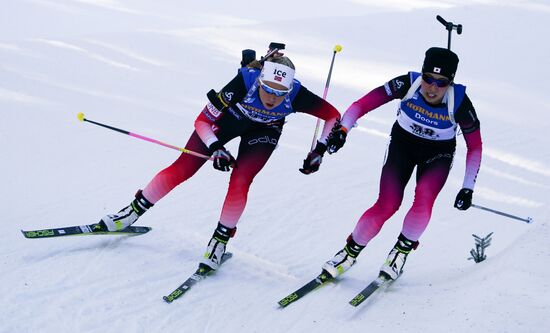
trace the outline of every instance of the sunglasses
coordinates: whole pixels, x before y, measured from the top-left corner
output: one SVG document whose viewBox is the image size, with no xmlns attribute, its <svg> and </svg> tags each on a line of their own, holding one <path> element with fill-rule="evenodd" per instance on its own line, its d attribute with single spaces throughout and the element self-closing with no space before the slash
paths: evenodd
<svg viewBox="0 0 550 333">
<path fill-rule="evenodd" d="M 428 75 L 424 73 L 423 72 L 422 77 L 423 81 L 430 85 L 434 83 L 439 87 L 441 88 L 446 87 L 449 85 L 450 85 L 451 81 L 445 78 L 443 78 L 437 79 Z"/>
<path fill-rule="evenodd" d="M 280 97 L 284 96 L 289 93 L 292 89 L 293 88 L 291 88 L 287 90 L 281 90 L 273 88 L 264 83 L 261 79 L 260 81 L 259 79 L 260 85 L 265 92 L 271 95 L 276 95 L 274 96 Z"/>
</svg>

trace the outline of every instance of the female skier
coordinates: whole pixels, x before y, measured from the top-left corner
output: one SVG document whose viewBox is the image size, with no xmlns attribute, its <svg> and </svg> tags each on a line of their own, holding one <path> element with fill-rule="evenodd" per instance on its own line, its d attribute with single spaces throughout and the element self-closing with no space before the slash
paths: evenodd
<svg viewBox="0 0 550 333">
<path fill-rule="evenodd" d="M 210 101 L 195 120 L 195 129 L 184 148 L 213 158 L 213 167 L 221 171 L 231 171 L 229 185 L 217 227 L 208 244 L 202 263 L 212 269 L 218 269 L 228 241 L 235 233 L 237 224 L 245 208 L 249 188 L 255 176 L 264 166 L 276 147 L 284 125 L 286 116 L 294 112 L 303 112 L 325 120 L 325 126 L 315 149 L 308 154 L 300 171 L 306 174 L 313 173 L 319 169 L 326 146 L 326 140 L 332 128 L 340 117 L 339 112 L 330 104 L 304 87 L 298 80 L 294 79 L 295 67 L 289 58 L 277 53 L 266 59 L 261 70 L 259 61 L 252 62 L 248 67 L 239 68 L 238 74 L 218 93 L 208 97 Z M 137 192 L 133 201 L 116 214 L 107 215 L 100 220 L 100 226 L 111 231 L 124 229 L 132 224 L 150 208 L 178 185 L 193 176 L 207 160 L 183 152 L 174 163 L 157 174 L 144 189 Z M 240 137 L 238 154 L 236 158 L 223 146 L 235 137 Z"/>
<path fill-rule="evenodd" d="M 418 241 L 428 225 L 431 215 L 434 201 L 445 183 L 452 165 L 456 144 L 457 126 L 461 128 L 467 146 L 466 169 L 462 188 L 456 197 L 454 207 L 464 211 L 470 207 L 476 177 L 481 163 L 482 147 L 480 124 L 473 106 L 465 91 L 465 86 L 453 82 L 459 60 L 456 54 L 447 49 L 434 47 L 427 50 L 421 73 L 413 72 L 395 78 L 370 92 L 350 106 L 345 113 L 341 122 L 334 127 L 328 140 L 328 153 L 334 153 L 344 145 L 347 135 L 357 120 L 365 114 L 394 99 L 401 99 L 397 114 L 397 119 L 392 128 L 390 142 L 381 174 L 378 200 L 360 218 L 355 228 L 348 238 L 345 247 L 330 260 L 324 264 L 323 269 L 333 277 L 340 275 L 350 268 L 363 248 L 378 234 L 384 224 L 400 207 L 403 197 L 404 189 L 416 167 L 416 184 L 414 202 L 405 217 L 401 233 L 381 269 L 380 274 L 388 279 L 396 279 L 402 272 L 408 254 L 419 245 Z"/>
</svg>

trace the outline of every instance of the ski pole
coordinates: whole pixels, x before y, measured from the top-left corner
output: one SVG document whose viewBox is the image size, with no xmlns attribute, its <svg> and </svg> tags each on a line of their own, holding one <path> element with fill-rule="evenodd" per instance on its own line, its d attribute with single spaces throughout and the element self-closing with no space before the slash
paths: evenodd
<svg viewBox="0 0 550 333">
<path fill-rule="evenodd" d="M 150 138 L 134 133 L 121 129 L 117 128 L 104 124 L 90 120 L 85 118 L 84 113 L 81 112 L 77 114 L 78 120 L 91 123 L 108 129 L 140 139 L 160 145 L 166 147 L 183 152 L 184 153 L 209 160 L 214 160 L 209 156 L 205 155 L 183 148 L 178 147 Z"/>
<path fill-rule="evenodd" d="M 500 215 L 525 222 L 529 224 L 533 222 L 533 220 L 531 217 L 523 218 L 506 213 L 496 210 L 485 207 L 479 205 L 471 204 L 471 207 L 475 207 L 476 208 L 494 213 Z"/>
<path fill-rule="evenodd" d="M 331 78 L 331 76 L 335 59 L 336 53 L 342 51 L 342 46 L 340 45 L 336 45 L 333 50 L 333 54 L 329 71 L 323 94 L 323 99 L 327 100 L 326 99 Z M 321 120 L 318 118 L 317 120 L 313 138 L 312 141 L 311 150 L 312 152 L 315 147 L 316 143 Z"/>
<path fill-rule="evenodd" d="M 439 15 L 437 15 L 436 18 L 439 22 L 445 26 L 446 30 L 448 30 L 448 44 L 447 49 L 451 50 L 451 40 L 452 30 L 456 30 L 459 36 L 462 32 L 462 26 L 463 25 L 459 24 L 456 25 L 451 22 L 448 22 Z"/>
</svg>

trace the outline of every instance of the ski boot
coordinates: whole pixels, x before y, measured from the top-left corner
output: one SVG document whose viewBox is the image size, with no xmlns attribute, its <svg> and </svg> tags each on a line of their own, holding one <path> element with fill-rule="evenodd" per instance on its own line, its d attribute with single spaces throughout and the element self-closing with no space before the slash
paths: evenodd
<svg viewBox="0 0 550 333">
<path fill-rule="evenodd" d="M 353 239 L 351 233 L 347 240 L 347 244 L 343 249 L 336 253 L 334 257 L 323 265 L 322 269 L 328 273 L 333 279 L 341 275 L 354 265 L 357 257 L 360 253 L 365 247 L 356 243 Z"/>
<path fill-rule="evenodd" d="M 117 231 L 122 230 L 136 222 L 138 218 L 146 212 L 150 208 L 154 205 L 146 199 L 143 195 L 140 189 L 136 194 L 134 199 L 131 204 L 127 206 L 122 209 L 116 214 L 109 214 L 102 218 L 98 225 L 103 228 L 109 231 Z"/>
<path fill-rule="evenodd" d="M 236 227 L 234 228 L 230 228 L 226 227 L 220 223 L 218 223 L 217 227 L 208 244 L 207 249 L 199 266 L 206 266 L 212 270 L 218 269 L 221 264 L 222 260 L 224 254 L 226 249 L 226 245 L 230 238 L 233 237 L 236 231 Z"/>
<path fill-rule="evenodd" d="M 412 241 L 408 239 L 402 234 L 400 234 L 396 243 L 393 248 L 390 252 L 385 262 L 382 266 L 380 270 L 380 275 L 393 280 L 397 279 L 402 273 L 408 254 L 414 249 L 416 249 L 419 243 L 418 241 Z"/>
</svg>

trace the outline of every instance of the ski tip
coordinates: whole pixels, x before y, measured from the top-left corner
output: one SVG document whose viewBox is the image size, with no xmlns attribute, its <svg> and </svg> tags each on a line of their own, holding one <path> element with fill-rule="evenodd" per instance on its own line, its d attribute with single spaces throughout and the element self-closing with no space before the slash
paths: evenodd
<svg viewBox="0 0 550 333">
<path fill-rule="evenodd" d="M 366 297 L 364 295 L 360 294 L 359 294 L 356 296 L 350 301 L 348 303 L 353 306 L 356 307 L 362 303 L 364 301 Z"/>
<path fill-rule="evenodd" d="M 163 296 L 163 300 L 167 303 L 169 304 L 172 303 L 173 300 L 171 299 L 167 296 Z"/>
<path fill-rule="evenodd" d="M 141 235 L 147 233 L 152 230 L 152 227 L 144 226 L 130 226 L 125 229 L 121 230 L 120 233 L 126 234 L 130 236 L 134 236 Z"/>
<path fill-rule="evenodd" d="M 21 229 L 21 231 L 24 237 L 28 239 L 32 239 L 43 238 L 49 237 L 54 235 L 54 232 L 51 230 L 32 230 L 26 231 Z"/>
<path fill-rule="evenodd" d="M 282 309 L 286 307 L 295 301 L 299 298 L 297 294 L 295 292 L 289 295 L 277 302 L 277 305 L 278 303 L 280 309 Z"/>
</svg>

